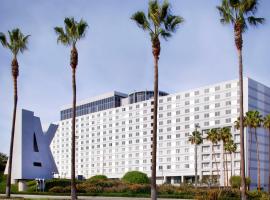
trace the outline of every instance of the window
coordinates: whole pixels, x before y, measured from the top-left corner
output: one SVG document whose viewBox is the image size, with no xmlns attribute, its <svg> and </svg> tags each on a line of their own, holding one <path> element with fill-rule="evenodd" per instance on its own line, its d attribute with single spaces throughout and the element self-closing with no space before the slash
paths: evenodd
<svg viewBox="0 0 270 200">
<path fill-rule="evenodd" d="M 209 105 L 205 105 L 204 108 L 206 110 L 210 109 L 209 108 Z"/>
<path fill-rule="evenodd" d="M 229 83 L 227 84 L 226 84 L 225 88 L 226 86 L 226 90 L 227 89 L 231 88 L 231 84 Z"/>
<path fill-rule="evenodd" d="M 39 148 L 38 148 L 35 132 L 33 135 L 33 148 L 34 152 L 39 152 Z"/>
<path fill-rule="evenodd" d="M 220 112 L 218 110 L 216 113 L 215 111 L 215 116 L 220 116 Z"/>
<path fill-rule="evenodd" d="M 195 107 L 194 111 L 195 109 L 195 111 L 199 111 L 199 107 Z"/>
<path fill-rule="evenodd" d="M 226 121 L 226 123 L 231 123 L 231 118 L 228 118 L 224 121 Z"/>
<path fill-rule="evenodd" d="M 189 97 L 190 95 L 191 94 L 187 93 L 186 92 L 185 97 Z"/>
<path fill-rule="evenodd" d="M 205 113 L 204 116 L 204 118 L 209 118 L 209 113 Z"/>
<path fill-rule="evenodd" d="M 204 88 L 204 93 L 209 93 L 209 88 L 205 89 Z"/>
<path fill-rule="evenodd" d="M 195 99 L 195 104 L 199 103 L 199 99 Z"/>
<path fill-rule="evenodd" d="M 185 113 L 189 113 L 191 111 L 189 109 L 185 109 Z"/>
<path fill-rule="evenodd" d="M 195 119 L 199 119 L 199 115 L 195 115 L 194 119 L 195 117 Z"/>
<path fill-rule="evenodd" d="M 33 166 L 38 167 L 42 167 L 42 164 L 39 162 L 33 162 Z"/>
<path fill-rule="evenodd" d="M 209 97 L 205 97 L 204 100 L 205 101 L 209 101 Z"/>
<path fill-rule="evenodd" d="M 231 93 L 229 91 L 227 94 L 226 92 L 226 97 L 231 97 Z"/>
<path fill-rule="evenodd" d="M 215 95 L 215 99 L 220 99 L 220 94 L 216 94 L 218 95 Z"/>
<path fill-rule="evenodd" d="M 226 110 L 225 113 L 227 114 L 231 114 L 231 110 Z"/>
<path fill-rule="evenodd" d="M 226 101 L 226 106 L 227 106 L 231 105 L 231 101 Z"/>
<path fill-rule="evenodd" d="M 195 95 L 199 95 L 199 91 L 195 91 L 194 94 Z"/>
<path fill-rule="evenodd" d="M 220 90 L 220 86 L 216 86 L 215 88 L 215 92 L 216 91 Z"/>
<path fill-rule="evenodd" d="M 216 108 L 220 107 L 220 103 L 215 103 L 215 108 Z"/>
</svg>

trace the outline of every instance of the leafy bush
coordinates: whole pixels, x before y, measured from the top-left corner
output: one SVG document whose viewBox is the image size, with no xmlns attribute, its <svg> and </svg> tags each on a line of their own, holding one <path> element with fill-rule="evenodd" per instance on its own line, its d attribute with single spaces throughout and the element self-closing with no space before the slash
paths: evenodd
<svg viewBox="0 0 270 200">
<path fill-rule="evenodd" d="M 122 180 L 127 183 L 142 184 L 148 184 L 150 182 L 149 179 L 145 173 L 138 171 L 129 171 L 131 172 L 127 172 L 123 177 Z"/>
<path fill-rule="evenodd" d="M 230 183 L 232 187 L 232 188 L 237 189 L 239 189 L 241 185 L 241 176 L 232 176 L 230 179 Z M 248 177 L 246 177 L 246 184 L 247 186 L 250 185 L 251 181 L 252 180 Z"/>
<path fill-rule="evenodd" d="M 120 185 L 115 185 L 111 187 L 104 188 L 104 192 L 107 193 L 126 193 L 129 189 L 128 185 L 124 184 L 118 184 Z"/>
<path fill-rule="evenodd" d="M 200 194 L 196 194 L 195 199 L 202 200 L 240 200 L 240 194 L 239 190 L 232 190 L 228 189 L 224 190 L 214 189 L 207 189 L 209 190 L 204 190 L 204 192 Z"/>
<path fill-rule="evenodd" d="M 131 193 L 136 193 L 134 194 L 141 193 L 145 193 L 143 194 L 150 193 L 151 187 L 150 189 L 150 185 L 146 184 L 131 184 L 130 186 L 129 184 L 128 191 Z"/>
<path fill-rule="evenodd" d="M 232 176 L 230 179 L 230 183 L 233 189 L 234 188 L 238 188 L 236 189 L 240 188 L 241 184 L 241 177 L 239 176 Z"/>
<path fill-rule="evenodd" d="M 168 184 L 165 184 L 158 186 L 157 190 L 159 194 L 171 194 L 175 193 L 176 190 L 176 186 L 175 186 Z"/>
<path fill-rule="evenodd" d="M 63 187 L 70 186 L 71 182 L 69 179 L 50 179 L 52 180 L 47 180 L 45 183 L 45 191 L 49 191 L 50 189 L 54 187 L 59 186 Z"/>
<path fill-rule="evenodd" d="M 92 183 L 100 181 L 104 181 L 108 180 L 107 176 L 103 175 L 96 175 L 94 176 L 93 176 L 86 181 L 91 182 L 92 182 Z"/>
<path fill-rule="evenodd" d="M 49 192 L 58 193 L 64 193 L 64 187 L 60 186 L 55 186 L 51 188 L 50 187 Z"/>
</svg>

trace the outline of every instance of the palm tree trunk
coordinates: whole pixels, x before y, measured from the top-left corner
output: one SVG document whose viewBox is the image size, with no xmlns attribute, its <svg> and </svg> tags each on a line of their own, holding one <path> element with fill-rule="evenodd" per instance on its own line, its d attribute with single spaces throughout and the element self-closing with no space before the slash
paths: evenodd
<svg viewBox="0 0 270 200">
<path fill-rule="evenodd" d="M 225 153 L 226 164 L 225 162 L 226 170 L 226 185 L 228 188 L 228 164 L 227 153 L 225 150 L 226 155 Z"/>
<path fill-rule="evenodd" d="M 214 158 L 215 163 L 216 167 L 217 175 L 216 174 L 217 177 L 217 181 L 218 179 L 219 173 L 217 161 L 215 152 L 213 146 L 212 147 L 212 156 L 214 154 L 215 155 Z M 213 172 L 212 173 L 213 175 Z M 220 181 L 220 180 L 219 179 L 219 181 Z"/>
<path fill-rule="evenodd" d="M 260 173 L 260 162 L 259 153 L 258 138 L 257 133 L 255 128 L 255 130 L 254 134 L 255 132 L 256 146 L 257 161 L 257 170 L 258 184 L 258 190 L 259 192 L 261 187 L 261 183 L 260 178 L 261 180 Z"/>
<path fill-rule="evenodd" d="M 158 63 L 160 51 L 160 43 L 158 39 L 159 38 L 157 38 L 152 41 L 153 42 L 152 47 L 152 51 L 154 58 L 154 104 L 153 115 L 154 113 L 153 120 L 153 129 L 152 148 L 152 165 L 151 184 L 151 198 L 152 200 L 156 200 L 157 198 L 156 178 L 156 163 L 157 143 L 157 119 L 158 99 Z"/>
<path fill-rule="evenodd" d="M 11 190 L 11 184 L 12 170 L 13 152 L 14 141 L 15 129 L 16 118 L 17 104 L 18 99 L 17 88 L 17 78 L 19 74 L 19 66 L 16 57 L 12 60 L 12 72 L 14 91 L 14 104 L 13 113 L 12 126 L 11 135 L 10 146 L 8 164 L 8 170 L 6 186 L 6 197 L 9 198 L 10 198 Z"/>
<path fill-rule="evenodd" d="M 242 25 L 238 23 L 236 23 L 234 27 L 235 40 L 235 44 L 237 49 L 239 60 L 239 76 L 240 96 L 240 115 L 239 119 L 240 125 L 240 145 L 241 163 L 240 167 L 241 171 L 241 198 L 242 200 L 246 200 L 246 189 L 245 170 L 245 154 L 244 137 L 244 133 L 243 114 L 243 71 L 242 52 L 242 46 L 243 42 L 242 37 Z"/>
<path fill-rule="evenodd" d="M 250 178 L 251 174 L 251 157 L 252 151 L 251 150 L 253 139 L 252 134 L 252 130 L 250 127 L 250 134 L 249 149 L 249 160 L 248 158 L 249 162 L 248 171 L 248 175 Z M 249 186 L 248 187 L 249 189 Z"/>
<path fill-rule="evenodd" d="M 225 153 L 224 148 L 224 142 L 222 143 L 223 145 L 223 150 L 222 154 L 223 158 L 223 180 L 224 178 L 223 184 L 224 182 L 224 187 L 226 187 L 226 179 L 225 166 L 225 158 L 224 151 Z"/>
<path fill-rule="evenodd" d="M 73 48 L 71 52 L 71 58 L 72 76 L 72 80 L 73 98 L 72 117 L 72 140 L 71 159 L 71 196 L 72 200 L 76 200 L 77 198 L 76 180 L 75 178 L 76 174 L 75 169 L 76 171 L 76 161 L 75 163 L 76 157 L 76 134 L 75 130 L 76 116 L 76 68 L 78 60 L 77 50 L 76 49 L 75 45 L 73 45 Z"/>
<path fill-rule="evenodd" d="M 232 153 L 230 153 L 231 167 L 231 174 L 230 179 L 233 175 L 233 170 L 232 157 Z"/>
<path fill-rule="evenodd" d="M 197 145 L 195 141 L 195 187 L 197 190 L 197 181 L 198 183 L 197 176 Z"/>
<path fill-rule="evenodd" d="M 269 130 L 269 141 L 268 145 L 269 149 L 267 150 L 269 150 L 268 154 L 269 158 L 269 169 L 270 167 L 270 127 Z M 268 177 L 269 175 L 268 188 L 268 192 L 270 192 L 270 171 L 269 173 Z"/>
</svg>

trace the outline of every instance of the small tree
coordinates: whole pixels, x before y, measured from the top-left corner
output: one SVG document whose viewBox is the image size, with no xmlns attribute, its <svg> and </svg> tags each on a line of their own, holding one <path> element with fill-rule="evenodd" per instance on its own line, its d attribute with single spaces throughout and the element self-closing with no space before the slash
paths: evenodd
<svg viewBox="0 0 270 200">
<path fill-rule="evenodd" d="M 198 126 L 196 123 L 195 127 L 195 131 L 192 132 L 192 135 L 188 138 L 190 139 L 188 139 L 191 144 L 195 145 L 195 156 L 194 154 L 195 160 L 195 188 L 197 188 L 198 179 L 197 170 L 197 162 L 198 158 L 197 153 L 197 146 L 201 144 L 202 144 L 203 140 L 200 132 L 198 131 L 197 130 Z"/>
<path fill-rule="evenodd" d="M 7 161 L 7 157 L 4 153 L 0 153 L 0 175 L 3 171 L 4 172 Z"/>
<path fill-rule="evenodd" d="M 147 184 L 149 183 L 149 179 L 145 173 L 138 171 L 129 171 L 131 172 L 127 172 L 122 178 L 123 181 L 127 183 L 142 184 Z"/>
</svg>

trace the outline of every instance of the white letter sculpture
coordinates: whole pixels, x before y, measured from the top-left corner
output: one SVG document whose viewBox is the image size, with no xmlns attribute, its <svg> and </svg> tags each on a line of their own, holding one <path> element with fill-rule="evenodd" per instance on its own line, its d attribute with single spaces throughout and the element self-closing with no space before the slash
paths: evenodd
<svg viewBox="0 0 270 200">
<path fill-rule="evenodd" d="M 44 179 L 49 179 L 53 178 L 53 175 L 58 173 L 57 167 L 50 149 L 50 144 L 53 138 L 58 127 L 59 126 L 51 123 L 46 133 L 43 132 L 40 119 L 39 117 L 34 116 L 34 112 L 22 109 L 18 111 L 15 130 L 14 145 L 13 153 L 12 176 L 12 181 L 16 180 L 20 182 L 25 182 L 22 180 L 37 179 L 35 178 Z M 7 165 L 4 173 L 7 174 Z M 23 188 L 20 190 L 24 190 Z"/>
</svg>

